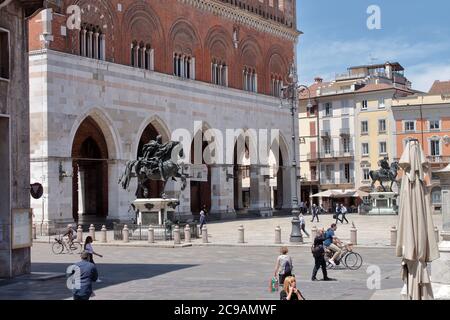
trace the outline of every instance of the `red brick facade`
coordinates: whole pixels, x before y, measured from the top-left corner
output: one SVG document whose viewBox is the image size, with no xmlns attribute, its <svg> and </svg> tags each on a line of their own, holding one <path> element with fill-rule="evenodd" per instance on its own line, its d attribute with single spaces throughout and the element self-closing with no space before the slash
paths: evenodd
<svg viewBox="0 0 450 320">
<path fill-rule="evenodd" d="M 61 28 L 65 26 L 69 15 L 64 14 L 69 5 L 76 4 L 82 8 L 81 16 L 82 24 L 91 24 L 105 35 L 105 60 L 131 66 L 131 43 L 142 43 L 151 47 L 154 51 L 154 71 L 169 74 L 174 74 L 173 53 L 181 53 L 195 57 L 195 80 L 212 82 L 211 61 L 218 61 L 225 63 L 228 68 L 228 87 L 243 89 L 243 71 L 245 67 L 257 72 L 257 92 L 264 94 L 271 94 L 271 78 L 285 80 L 294 54 L 294 40 L 272 32 L 260 31 L 246 23 L 240 23 L 224 15 L 219 15 L 192 5 L 193 0 L 144 0 L 140 1 L 128 0 L 62 0 L 62 8 L 54 8 L 52 27 L 54 40 L 49 44 L 49 49 L 80 55 L 80 30 L 67 30 L 67 35 L 62 35 Z M 217 5 L 224 6 L 245 16 L 250 15 L 254 19 L 278 30 L 282 29 L 288 33 L 295 34 L 295 0 L 249 0 L 245 1 L 223 0 L 216 0 Z M 43 45 L 39 37 L 42 32 L 41 16 L 37 15 L 30 22 L 30 50 L 40 50 Z"/>
</svg>

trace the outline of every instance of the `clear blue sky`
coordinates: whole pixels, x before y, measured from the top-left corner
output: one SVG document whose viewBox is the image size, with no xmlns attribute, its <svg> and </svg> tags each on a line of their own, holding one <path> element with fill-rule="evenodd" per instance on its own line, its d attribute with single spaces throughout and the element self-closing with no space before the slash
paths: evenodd
<svg viewBox="0 0 450 320">
<path fill-rule="evenodd" d="M 326 80 L 332 80 L 335 74 L 345 72 L 347 67 L 370 63 L 383 63 L 387 61 L 397 61 L 405 67 L 405 74 L 413 84 L 413 88 L 427 92 L 435 80 L 450 80 L 450 0 L 301 0 L 297 0 L 297 28 L 304 33 L 300 38 L 297 53 L 299 68 L 299 81 L 303 84 L 311 84 L 315 76 L 320 76 Z M 368 30 L 366 21 L 368 17 L 367 8 L 371 5 L 378 5 L 381 10 L 381 30 Z"/>
</svg>

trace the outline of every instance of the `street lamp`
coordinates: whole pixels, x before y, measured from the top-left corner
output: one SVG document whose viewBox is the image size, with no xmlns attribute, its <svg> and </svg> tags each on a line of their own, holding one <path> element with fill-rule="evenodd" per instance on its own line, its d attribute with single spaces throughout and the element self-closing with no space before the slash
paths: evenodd
<svg viewBox="0 0 450 320">
<path fill-rule="evenodd" d="M 298 110 L 297 106 L 298 100 L 298 93 L 300 89 L 306 90 L 308 93 L 308 103 L 307 108 L 312 108 L 310 89 L 305 85 L 298 84 L 298 78 L 296 70 L 296 66 L 292 62 L 289 73 L 288 78 L 293 79 L 287 85 L 281 88 L 280 105 L 280 109 L 285 107 L 283 99 L 287 101 L 291 111 L 292 121 L 292 147 L 293 153 L 292 160 L 292 164 L 295 180 L 295 188 L 292 201 L 293 203 L 293 208 L 292 212 L 293 216 L 292 225 L 292 229 L 290 237 L 290 242 L 298 242 L 302 243 L 303 240 L 300 229 L 299 213 L 300 215 L 298 196 L 298 186 L 297 161 L 296 132 L 295 128 L 297 119 L 296 115 Z"/>
</svg>

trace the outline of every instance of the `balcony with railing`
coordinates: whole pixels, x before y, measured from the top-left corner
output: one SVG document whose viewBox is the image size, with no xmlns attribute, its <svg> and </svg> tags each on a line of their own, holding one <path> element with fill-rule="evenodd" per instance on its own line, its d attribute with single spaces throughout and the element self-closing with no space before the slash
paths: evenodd
<svg viewBox="0 0 450 320">
<path fill-rule="evenodd" d="M 431 164 L 446 164 L 450 163 L 450 156 L 428 156 L 427 159 Z"/>
<path fill-rule="evenodd" d="M 353 158 L 354 156 L 354 151 L 350 149 L 346 150 L 342 150 L 338 151 L 330 150 L 324 150 L 319 153 L 320 159 L 329 159 L 348 158 Z M 316 156 L 317 158 L 317 153 Z"/>
<path fill-rule="evenodd" d="M 339 132 L 340 134 L 340 136 L 350 136 L 350 128 L 340 128 Z"/>
<path fill-rule="evenodd" d="M 320 136 L 323 138 L 330 138 L 331 136 L 331 130 L 329 129 L 323 129 L 325 130 L 320 130 Z"/>
<path fill-rule="evenodd" d="M 353 185 L 354 183 L 354 178 L 352 177 L 348 178 L 333 178 L 329 179 L 325 178 L 321 178 L 321 185 L 331 185 L 335 186 L 342 185 Z"/>
<path fill-rule="evenodd" d="M 318 174 L 317 174 L 314 172 L 309 172 L 302 175 L 301 174 L 301 179 L 303 183 L 317 183 L 318 181 Z"/>
</svg>

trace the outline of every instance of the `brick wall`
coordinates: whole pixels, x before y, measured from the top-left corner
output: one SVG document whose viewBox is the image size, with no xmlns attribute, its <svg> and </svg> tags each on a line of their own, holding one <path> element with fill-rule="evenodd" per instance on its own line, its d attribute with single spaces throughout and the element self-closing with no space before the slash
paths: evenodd
<svg viewBox="0 0 450 320">
<path fill-rule="evenodd" d="M 258 75 L 258 93 L 270 94 L 270 75 L 287 75 L 294 52 L 294 41 L 238 23 L 228 18 L 222 17 L 177 0 L 142 1 L 138 2 L 130 0 L 112 0 L 108 1 L 98 0 L 64 0 L 58 12 L 53 15 L 53 41 L 50 45 L 50 49 L 79 55 L 79 30 L 67 30 L 67 36 L 61 35 L 61 26 L 65 26 L 68 15 L 62 14 L 70 4 L 78 3 L 82 9 L 82 22 L 98 26 L 106 36 L 106 60 L 126 65 L 131 65 L 131 45 L 133 41 L 150 43 L 154 51 L 155 71 L 169 74 L 173 74 L 173 52 L 181 50 L 188 52 L 195 57 L 196 72 L 195 76 L 196 80 L 211 82 L 211 62 L 214 57 L 225 61 L 228 67 L 228 79 L 229 87 L 242 89 L 243 83 L 242 71 L 245 65 L 252 64 L 248 67 L 255 68 Z M 267 1 L 235 1 L 237 5 L 236 10 L 241 10 L 243 14 L 252 14 L 255 19 L 261 19 L 275 26 L 293 30 L 284 23 L 285 19 L 270 13 L 263 18 L 256 10 L 256 5 L 268 6 Z M 39 38 L 42 28 L 40 24 L 41 15 L 37 15 L 30 20 L 30 50 L 40 50 L 42 46 Z M 295 5 L 289 0 L 285 0 L 285 5 L 290 11 L 291 19 L 295 20 Z M 238 39 L 238 48 L 234 47 L 234 31 Z M 235 5 L 232 0 L 228 5 Z M 239 2 L 243 8 L 239 9 Z M 250 11 L 253 7 L 255 12 Z M 275 1 L 274 6 L 279 2 Z"/>
</svg>

